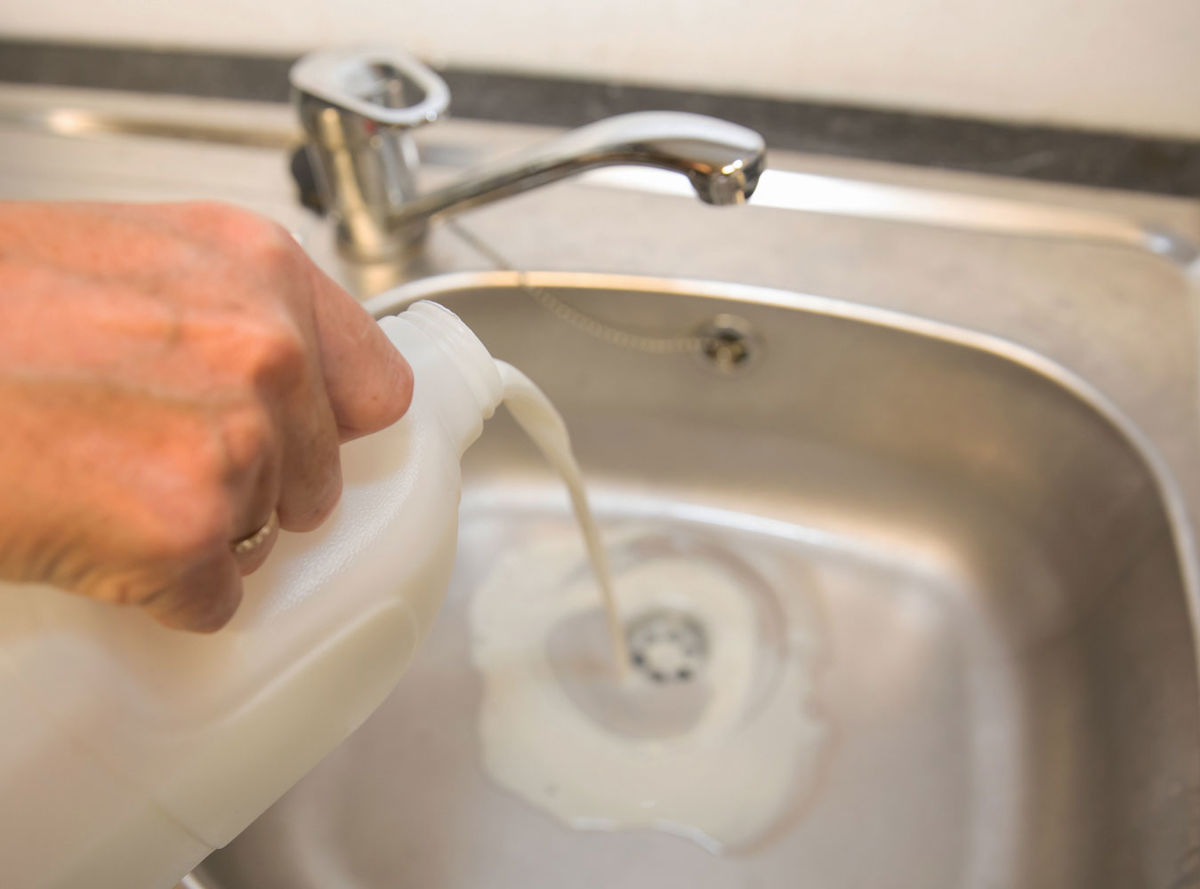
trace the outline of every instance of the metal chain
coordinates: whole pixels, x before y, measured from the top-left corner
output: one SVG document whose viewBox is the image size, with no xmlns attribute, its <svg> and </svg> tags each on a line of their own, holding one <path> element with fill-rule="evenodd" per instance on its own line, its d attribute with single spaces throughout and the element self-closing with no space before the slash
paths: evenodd
<svg viewBox="0 0 1200 889">
<path fill-rule="evenodd" d="M 446 223 L 464 240 L 501 270 L 513 272 L 517 275 L 518 286 L 539 304 L 559 319 L 587 335 L 613 346 L 657 355 L 697 353 L 703 349 L 703 338 L 696 336 L 649 336 L 614 327 L 591 316 L 567 303 L 548 289 L 528 282 L 526 273 L 516 269 L 492 247 L 454 220 L 450 220 Z"/>
</svg>

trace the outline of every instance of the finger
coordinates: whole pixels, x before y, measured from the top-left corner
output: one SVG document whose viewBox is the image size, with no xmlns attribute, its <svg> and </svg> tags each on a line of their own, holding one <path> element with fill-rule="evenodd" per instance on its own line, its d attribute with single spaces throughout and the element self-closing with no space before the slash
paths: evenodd
<svg viewBox="0 0 1200 889">
<path fill-rule="evenodd" d="M 242 596 L 242 581 L 238 565 L 231 552 L 219 552 L 184 572 L 175 582 L 161 589 L 142 603 L 142 607 L 161 623 L 171 628 L 205 633 L 214 632 L 227 624 L 237 609 Z"/>
<path fill-rule="evenodd" d="M 317 527 L 333 509 L 341 493 L 342 479 L 338 448 L 339 444 L 338 426 L 324 389 L 317 380 L 311 379 L 287 395 L 282 401 L 280 415 L 282 446 L 280 481 L 276 509 L 280 526 L 289 531 L 307 531 Z M 320 372 L 315 363 L 309 374 L 314 377 Z"/>
<path fill-rule="evenodd" d="M 411 368 L 372 318 L 354 299 L 314 266 L 312 272 L 314 283 L 314 316 L 324 383 L 342 442 L 389 426 L 404 414 L 411 402 L 413 379 Z"/>
<path fill-rule="evenodd" d="M 281 495 L 283 470 L 283 446 L 278 435 L 272 435 L 267 449 L 258 462 L 257 470 L 236 513 L 239 517 L 234 524 L 235 536 L 230 545 L 242 575 L 247 575 L 262 565 L 275 543 L 278 527 L 276 511 Z"/>
</svg>

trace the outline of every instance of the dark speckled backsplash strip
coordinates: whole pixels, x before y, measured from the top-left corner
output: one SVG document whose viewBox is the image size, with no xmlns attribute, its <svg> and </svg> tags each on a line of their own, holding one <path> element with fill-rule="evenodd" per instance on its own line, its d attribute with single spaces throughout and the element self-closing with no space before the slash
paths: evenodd
<svg viewBox="0 0 1200 889">
<path fill-rule="evenodd" d="M 442 72 L 453 92 L 452 112 L 459 117 L 562 126 L 575 125 L 618 112 L 648 109 L 688 110 L 728 118 L 761 131 L 772 147 L 841 156 L 1068 183 L 1200 197 L 1200 141 L 1171 139 L 1009 123 L 823 103 L 778 100 L 751 96 L 696 93 L 681 90 L 449 68 Z M 0 40 L 0 81 L 130 90 L 197 96 L 286 101 L 289 57 Z"/>
</svg>

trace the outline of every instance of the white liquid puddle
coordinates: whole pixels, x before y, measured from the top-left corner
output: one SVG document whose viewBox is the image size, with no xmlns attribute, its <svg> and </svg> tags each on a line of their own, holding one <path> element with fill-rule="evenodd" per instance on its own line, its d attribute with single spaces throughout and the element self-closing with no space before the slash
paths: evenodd
<svg viewBox="0 0 1200 889">
<path fill-rule="evenodd" d="M 765 643 L 763 617 L 741 579 L 716 561 L 668 552 L 625 565 L 618 578 L 620 609 L 614 596 L 610 566 L 593 519 L 563 420 L 536 386 L 512 367 L 499 361 L 507 406 L 567 484 L 594 575 L 580 569 L 584 550 L 577 534 L 546 538 L 509 550 L 474 594 L 469 613 L 472 656 L 483 682 L 480 728 L 485 767 L 495 782 L 575 828 L 608 830 L 652 828 L 689 838 L 711 852 L 748 845 L 766 834 L 793 805 L 812 778 L 826 729 L 812 712 L 812 677 L 817 648 L 813 616 L 791 599 L 772 630 L 782 641 L 776 649 Z M 646 673 L 630 670 L 624 621 L 665 611 L 684 615 L 704 629 L 703 664 L 684 686 L 666 687 Z M 550 641 L 556 632 L 593 614 L 602 603 L 616 669 L 604 675 L 568 664 L 568 676 L 552 662 Z M 564 682 L 600 683 L 608 706 L 625 714 L 655 716 L 655 703 L 695 706 L 694 718 L 664 734 L 625 733 L 578 704 Z"/>
</svg>

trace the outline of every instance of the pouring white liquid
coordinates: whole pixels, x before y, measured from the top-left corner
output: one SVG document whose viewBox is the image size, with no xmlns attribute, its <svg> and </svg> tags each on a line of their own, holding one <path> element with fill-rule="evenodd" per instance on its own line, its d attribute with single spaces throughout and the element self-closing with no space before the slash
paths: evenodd
<svg viewBox="0 0 1200 889">
<path fill-rule="evenodd" d="M 813 774 L 825 730 L 812 711 L 813 620 L 797 602 L 772 619 L 784 653 L 767 664 L 770 681 L 764 681 L 764 622 L 739 575 L 715 560 L 668 552 L 630 561 L 616 574 L 623 610 L 617 610 L 609 561 L 591 514 L 563 422 L 545 396 L 521 372 L 501 363 L 505 400 L 516 419 L 567 483 L 595 578 L 582 570 L 578 535 L 545 538 L 509 551 L 475 592 L 469 613 L 473 660 L 483 679 L 480 728 L 485 768 L 497 783 L 575 828 L 611 830 L 649 827 L 683 836 L 714 852 L 747 845 L 762 837 L 787 812 Z M 673 656 L 668 639 L 634 653 L 653 662 L 631 671 L 622 613 L 633 624 L 658 614 L 673 614 L 704 631 L 704 670 L 693 677 L 691 662 L 672 688 L 658 669 L 697 656 L 694 638 Z M 597 584 L 603 598 L 606 627 L 621 679 L 579 654 L 578 644 L 561 645 L 566 662 L 554 663 L 552 639 L 597 612 Z M 670 708 L 687 711 L 673 722 L 652 717 Z M 590 709 L 578 691 L 601 688 Z M 622 547 L 640 536 L 636 530 L 613 542 Z M 639 731 L 638 717 L 648 715 L 652 730 Z"/>
<path fill-rule="evenodd" d="M 588 502 L 581 472 L 572 450 L 564 421 L 547 397 L 527 376 L 506 362 L 496 361 L 503 384 L 503 401 L 510 413 L 562 478 L 568 489 L 574 514 L 584 539 L 588 555 L 605 610 L 616 675 L 622 679 L 627 675 L 629 655 L 612 584 L 609 562 Z"/>
</svg>

